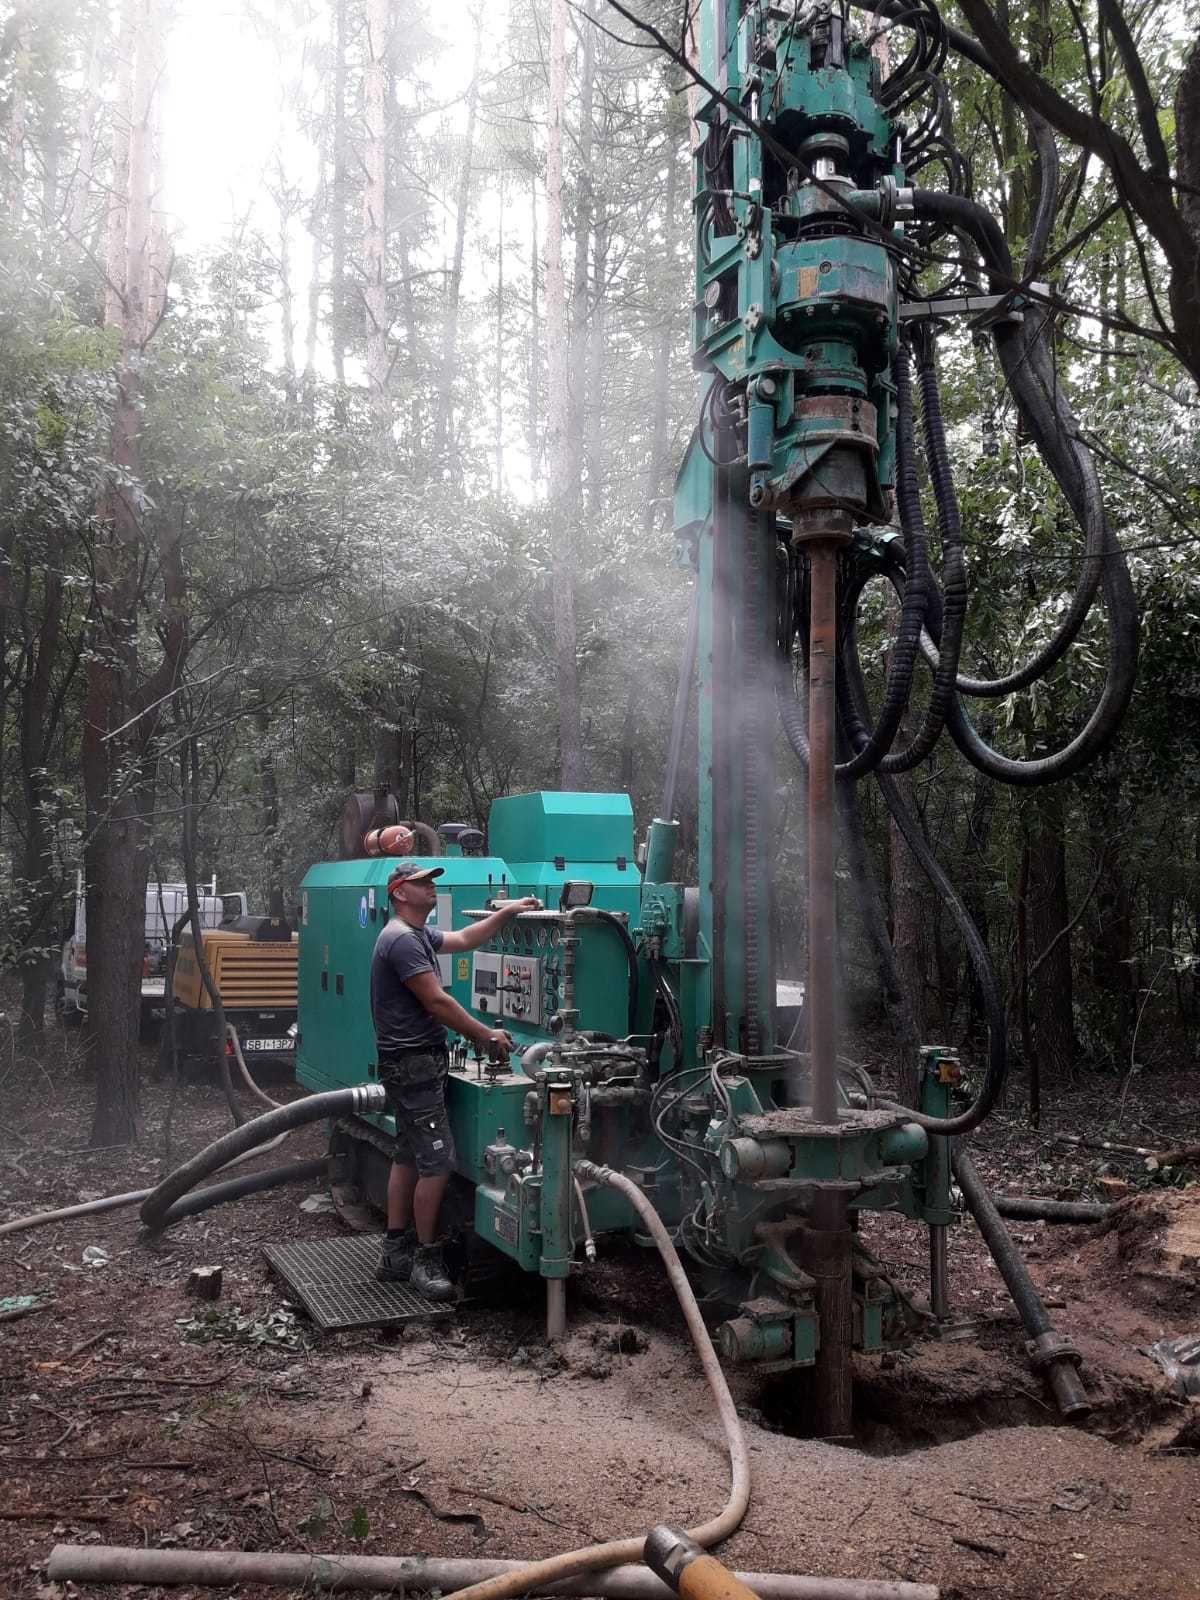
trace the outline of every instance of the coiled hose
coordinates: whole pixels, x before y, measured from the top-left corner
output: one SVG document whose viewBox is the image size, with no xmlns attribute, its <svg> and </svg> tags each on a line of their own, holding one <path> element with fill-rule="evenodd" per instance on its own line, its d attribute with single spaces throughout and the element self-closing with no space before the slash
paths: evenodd
<svg viewBox="0 0 1200 1600">
<path fill-rule="evenodd" d="M 980 738 L 959 699 L 950 706 L 947 727 L 965 759 L 989 776 L 1016 786 L 1036 786 L 1070 777 L 1106 748 L 1116 733 L 1133 693 L 1138 654 L 1138 611 L 1127 564 L 1106 517 L 1096 469 L 1056 377 L 1041 318 L 1029 307 L 1022 323 L 1000 322 L 993 333 L 1003 372 L 1034 441 L 1075 513 L 1085 535 L 1085 559 L 1067 613 L 1047 644 L 1022 667 L 998 680 L 955 677 L 959 692 L 976 697 L 1001 697 L 1036 680 L 1060 659 L 1078 635 L 1098 590 L 1102 591 L 1108 616 L 1109 646 L 1104 688 L 1083 729 L 1063 747 L 1047 756 L 1018 761 L 1001 755 Z M 915 216 L 966 232 L 977 242 L 997 288 L 1012 280 L 1012 263 L 1007 244 L 994 218 L 973 200 L 919 188 L 912 192 Z M 936 646 L 940 624 L 936 600 L 929 632 Z"/>
<path fill-rule="evenodd" d="M 168 1214 L 172 1205 L 204 1178 L 236 1157 L 265 1144 L 276 1136 L 312 1122 L 351 1115 L 382 1112 L 386 1105 L 386 1094 L 382 1084 L 367 1084 L 309 1096 L 266 1113 L 244 1124 L 210 1144 L 164 1179 L 149 1195 L 142 1205 L 139 1214 L 143 1224 L 149 1231 L 160 1231 L 167 1223 Z"/>
<path fill-rule="evenodd" d="M 702 1547 L 713 1546 L 730 1535 L 741 1523 L 749 1504 L 751 1484 L 749 1457 L 734 1403 L 694 1295 L 670 1237 L 655 1208 L 631 1180 L 609 1168 L 584 1161 L 575 1164 L 579 1178 L 616 1189 L 632 1204 L 660 1252 L 717 1406 L 729 1450 L 731 1483 L 728 1500 L 718 1516 L 687 1532 L 689 1537 Z M 551 1582 L 641 1559 L 645 1535 L 640 1534 L 556 1555 L 457 1591 L 455 1600 L 505 1600 Z"/>
</svg>

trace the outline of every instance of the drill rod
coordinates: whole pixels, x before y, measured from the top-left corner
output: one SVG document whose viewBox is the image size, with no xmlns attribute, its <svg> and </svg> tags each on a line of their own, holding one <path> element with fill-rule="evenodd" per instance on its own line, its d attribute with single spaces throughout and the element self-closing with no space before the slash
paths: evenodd
<svg viewBox="0 0 1200 1600">
<path fill-rule="evenodd" d="M 809 856 L 809 984 L 807 1002 L 810 1031 L 811 1115 L 814 1125 L 838 1122 L 836 967 L 835 806 L 836 708 L 835 689 L 838 534 L 832 530 L 833 537 L 808 540 L 810 572 L 808 852 Z M 818 1189 L 814 1195 L 808 1226 L 809 1258 L 820 1322 L 820 1340 L 814 1369 L 813 1424 L 819 1438 L 845 1438 L 852 1432 L 852 1325 L 851 1240 L 846 1195 L 837 1189 Z"/>
<path fill-rule="evenodd" d="M 820 1125 L 838 1121 L 836 1004 L 835 769 L 835 700 L 837 545 L 833 539 L 814 538 L 807 544 L 810 572 L 808 831 L 808 900 L 809 980 L 806 1000 L 809 1022 L 812 1121 Z"/>
</svg>

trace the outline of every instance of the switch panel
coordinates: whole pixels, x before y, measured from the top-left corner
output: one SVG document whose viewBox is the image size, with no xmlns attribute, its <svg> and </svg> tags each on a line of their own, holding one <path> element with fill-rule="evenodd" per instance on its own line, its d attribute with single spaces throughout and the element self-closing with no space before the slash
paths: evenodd
<svg viewBox="0 0 1200 1600">
<path fill-rule="evenodd" d="M 504 1017 L 530 1025 L 540 1026 L 542 1018 L 542 959 L 505 955 L 502 959 L 502 993 Z"/>
<path fill-rule="evenodd" d="M 475 952 L 473 958 L 471 998 L 471 1006 L 483 1015 L 499 1017 L 502 1013 L 502 1002 L 505 997 L 501 992 L 503 958 L 498 954 L 487 952 Z"/>
</svg>

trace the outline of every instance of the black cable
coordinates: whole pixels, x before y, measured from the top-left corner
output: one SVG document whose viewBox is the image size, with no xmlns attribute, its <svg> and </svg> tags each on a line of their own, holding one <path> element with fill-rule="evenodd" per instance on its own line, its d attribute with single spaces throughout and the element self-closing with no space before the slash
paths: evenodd
<svg viewBox="0 0 1200 1600">
<path fill-rule="evenodd" d="M 626 924 L 616 913 L 596 907 L 589 907 L 590 914 L 617 933 L 623 945 L 626 956 L 629 978 L 628 1015 L 628 1031 L 631 1035 L 636 1031 L 640 997 L 640 985 L 637 952 Z"/>
</svg>

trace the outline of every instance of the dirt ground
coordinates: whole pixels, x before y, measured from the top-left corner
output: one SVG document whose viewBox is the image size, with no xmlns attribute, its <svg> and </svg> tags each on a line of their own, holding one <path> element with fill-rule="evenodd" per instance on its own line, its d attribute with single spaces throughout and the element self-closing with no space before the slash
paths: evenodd
<svg viewBox="0 0 1200 1600">
<path fill-rule="evenodd" d="M 270 1241 L 338 1236 L 343 1224 L 326 1210 L 302 1208 L 313 1185 L 248 1198 L 183 1223 L 151 1244 L 130 1209 L 0 1239 L 0 1296 L 38 1295 L 40 1310 L 0 1325 L 0 1593 L 7 1596 L 275 1595 L 279 1590 L 51 1586 L 43 1568 L 54 1543 L 535 1557 L 596 1539 L 703 1520 L 724 1503 L 728 1469 L 714 1412 L 656 1260 L 632 1247 L 602 1247 L 601 1262 L 570 1288 L 570 1339 L 552 1352 L 543 1344 L 540 1285 L 520 1278 L 437 1328 L 319 1336 L 289 1307 L 262 1254 Z M 751 1512 L 721 1555 L 737 1568 L 936 1582 L 947 1596 L 1074 1600 L 1174 1600 L 1200 1596 L 1200 1403 L 1177 1401 L 1143 1347 L 1166 1334 L 1200 1333 L 1200 1188 L 1133 1188 L 1106 1227 L 1011 1224 L 1059 1326 L 1078 1342 L 1095 1411 L 1085 1425 L 1063 1426 L 1025 1360 L 1020 1323 L 971 1223 L 952 1232 L 952 1286 L 960 1336 L 858 1364 L 855 1449 L 817 1444 L 789 1434 L 798 1379 L 734 1375 L 755 1474 Z M 165 1089 L 147 1084 L 144 1141 L 134 1150 L 85 1151 L 92 1088 L 80 1072 L 75 1039 L 52 1029 L 50 1067 L 0 1066 L 0 1220 L 154 1183 L 161 1174 Z M 1113 1138 L 1114 1083 L 1094 1079 L 1057 1098 L 1036 1135 L 1014 1109 L 996 1116 L 973 1146 L 982 1175 L 1004 1192 L 1109 1197 L 1122 1179 L 1141 1183 L 1139 1161 L 1055 1143 L 1059 1131 Z M 1200 1078 L 1139 1078 L 1117 1138 L 1158 1148 L 1196 1137 Z M 175 1163 L 226 1129 L 229 1115 L 213 1085 L 184 1086 L 174 1116 Z M 921 1294 L 924 1241 L 915 1229 L 887 1217 L 866 1230 L 887 1268 Z M 222 1265 L 225 1287 L 210 1319 L 185 1288 L 192 1267 Z M 292 1156 L 320 1154 L 321 1134 L 309 1130 L 289 1141 Z"/>
</svg>

